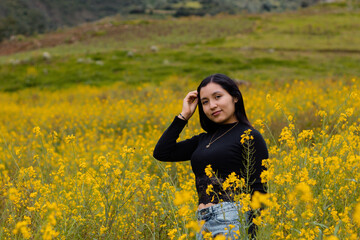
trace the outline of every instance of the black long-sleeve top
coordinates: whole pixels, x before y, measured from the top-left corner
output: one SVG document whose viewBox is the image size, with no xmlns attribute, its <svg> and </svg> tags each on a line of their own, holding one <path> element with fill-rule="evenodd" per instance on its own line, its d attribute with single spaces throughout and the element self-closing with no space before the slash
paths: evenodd
<svg viewBox="0 0 360 240">
<path fill-rule="evenodd" d="M 253 166 L 249 181 L 251 191 L 265 192 L 264 186 L 261 182 L 260 175 L 264 168 L 261 161 L 268 158 L 268 152 L 266 144 L 261 134 L 256 130 L 246 125 L 239 123 L 234 127 L 235 123 L 219 125 L 218 129 L 213 132 L 199 134 L 183 141 L 177 142 L 180 134 L 187 122 L 177 117 L 173 121 L 163 134 L 154 149 L 153 156 L 158 160 L 166 162 L 173 162 L 191 160 L 192 169 L 195 175 L 196 187 L 199 198 L 199 203 L 217 203 L 221 201 L 233 201 L 233 194 L 223 190 L 221 184 L 230 174 L 234 172 L 240 177 L 244 177 L 246 160 L 244 158 L 245 149 L 243 144 L 240 142 L 241 136 L 246 130 L 251 129 L 250 135 L 253 136 L 253 144 L 251 148 L 253 149 L 252 162 Z M 205 173 L 205 167 L 210 164 L 212 169 L 216 173 L 216 177 L 209 178 Z M 213 191 L 210 195 L 205 192 L 209 184 L 213 185 Z M 205 147 L 210 143 L 211 137 L 213 142 L 209 148 Z M 218 137 L 227 132 L 226 134 L 214 141 Z M 230 131 L 227 130 L 233 127 Z"/>
</svg>

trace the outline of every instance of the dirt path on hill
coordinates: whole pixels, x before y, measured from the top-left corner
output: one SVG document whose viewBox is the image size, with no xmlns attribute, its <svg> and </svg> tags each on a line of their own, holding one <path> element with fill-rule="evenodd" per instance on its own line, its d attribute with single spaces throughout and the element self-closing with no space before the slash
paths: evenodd
<svg viewBox="0 0 360 240">
<path fill-rule="evenodd" d="M 60 45 L 68 45 L 81 42 L 85 43 L 96 38 L 107 38 L 113 36 L 120 35 L 120 36 L 129 31 L 133 31 L 134 34 L 141 34 L 141 27 L 136 25 L 132 26 L 126 25 L 114 26 L 110 24 L 103 24 L 98 26 L 94 26 L 94 24 L 84 24 L 76 28 L 67 29 L 49 33 L 44 34 L 37 37 L 31 37 L 24 39 L 13 37 L 13 39 L 5 40 L 0 43 L 0 56 L 4 56 L 22 52 L 34 50 L 44 48 L 54 47 Z"/>
</svg>

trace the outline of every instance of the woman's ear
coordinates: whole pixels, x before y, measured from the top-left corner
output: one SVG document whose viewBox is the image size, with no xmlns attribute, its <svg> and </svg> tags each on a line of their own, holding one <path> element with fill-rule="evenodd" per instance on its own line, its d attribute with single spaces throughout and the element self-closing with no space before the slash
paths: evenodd
<svg viewBox="0 0 360 240">
<path fill-rule="evenodd" d="M 234 98 L 234 103 L 237 103 L 238 102 L 238 98 L 234 97 L 233 100 Z"/>
</svg>

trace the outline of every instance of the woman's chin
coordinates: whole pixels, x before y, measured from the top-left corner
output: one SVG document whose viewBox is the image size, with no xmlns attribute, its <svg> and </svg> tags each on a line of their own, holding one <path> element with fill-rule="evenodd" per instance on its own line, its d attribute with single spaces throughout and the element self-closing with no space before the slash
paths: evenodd
<svg viewBox="0 0 360 240">
<path fill-rule="evenodd" d="M 224 120 L 220 118 L 214 118 L 212 119 L 211 119 L 214 123 L 219 124 L 223 124 Z"/>
</svg>

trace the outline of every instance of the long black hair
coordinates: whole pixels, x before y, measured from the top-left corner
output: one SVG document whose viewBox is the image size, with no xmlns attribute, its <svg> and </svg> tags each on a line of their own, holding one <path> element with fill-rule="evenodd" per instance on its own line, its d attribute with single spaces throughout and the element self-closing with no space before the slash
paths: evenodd
<svg viewBox="0 0 360 240">
<path fill-rule="evenodd" d="M 232 96 L 238 100 L 235 104 L 235 115 L 240 124 L 241 123 L 244 124 L 252 128 L 252 127 L 246 115 L 244 104 L 243 100 L 242 95 L 238 87 L 234 81 L 226 75 L 217 73 L 205 78 L 200 84 L 197 89 L 198 95 L 198 102 L 200 122 L 202 128 L 207 132 L 211 132 L 216 130 L 220 125 L 210 120 L 205 114 L 203 110 L 201 101 L 200 92 L 201 88 L 212 82 L 218 84 Z"/>
</svg>

